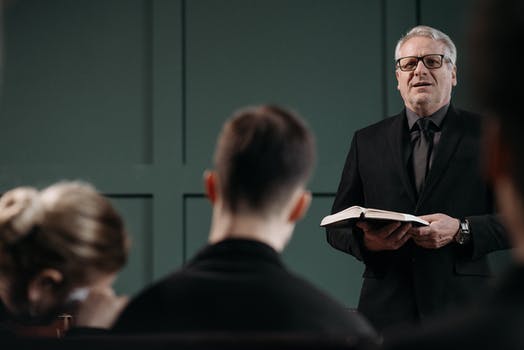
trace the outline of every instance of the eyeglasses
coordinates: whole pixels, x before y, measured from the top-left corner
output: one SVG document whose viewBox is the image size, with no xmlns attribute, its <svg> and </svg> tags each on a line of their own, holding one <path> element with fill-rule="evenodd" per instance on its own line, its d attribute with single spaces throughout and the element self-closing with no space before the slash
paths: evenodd
<svg viewBox="0 0 524 350">
<path fill-rule="evenodd" d="M 427 69 L 437 69 L 441 67 L 445 56 L 441 54 L 430 54 L 422 56 L 410 56 L 399 58 L 396 62 L 397 67 L 402 71 L 414 71 L 418 65 L 418 61 L 422 61 L 424 65 Z"/>
</svg>

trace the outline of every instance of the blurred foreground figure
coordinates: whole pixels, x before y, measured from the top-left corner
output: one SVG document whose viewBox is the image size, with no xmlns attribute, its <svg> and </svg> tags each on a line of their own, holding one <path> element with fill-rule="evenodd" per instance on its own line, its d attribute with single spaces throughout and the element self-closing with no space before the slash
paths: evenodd
<svg viewBox="0 0 524 350">
<path fill-rule="evenodd" d="M 7 192 L 0 198 L 0 298 L 10 316 L 11 320 L 4 323 L 4 331 L 33 335 L 57 335 L 52 328 L 50 334 L 43 334 L 35 330 L 36 334 L 22 326 L 35 325 L 48 325 L 62 316 L 64 323 L 68 323 L 71 315 L 73 320 L 82 323 L 82 319 L 76 319 L 76 314 L 83 302 L 87 299 L 108 295 L 114 295 L 111 286 L 117 272 L 126 264 L 128 249 L 128 238 L 121 218 L 111 205 L 109 200 L 100 195 L 89 185 L 76 182 L 62 182 L 49 187 L 41 191 L 27 187 L 20 187 Z M 111 306 L 117 313 L 125 304 L 125 298 L 115 298 L 115 302 Z"/>
</svg>

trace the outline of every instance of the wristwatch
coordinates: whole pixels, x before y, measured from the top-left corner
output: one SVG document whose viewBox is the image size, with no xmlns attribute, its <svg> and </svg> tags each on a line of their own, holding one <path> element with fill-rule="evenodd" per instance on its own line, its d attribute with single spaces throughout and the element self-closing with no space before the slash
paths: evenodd
<svg viewBox="0 0 524 350">
<path fill-rule="evenodd" d="M 469 242 L 471 238 L 471 234 L 469 225 L 469 221 L 466 219 L 461 219 L 459 225 L 459 229 L 454 238 L 455 242 L 459 244 L 460 245 L 464 245 Z"/>
</svg>

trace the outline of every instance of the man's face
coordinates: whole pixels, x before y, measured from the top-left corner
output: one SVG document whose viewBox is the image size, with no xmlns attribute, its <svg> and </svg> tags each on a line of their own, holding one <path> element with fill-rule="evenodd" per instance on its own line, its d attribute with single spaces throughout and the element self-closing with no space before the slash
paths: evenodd
<svg viewBox="0 0 524 350">
<path fill-rule="evenodd" d="M 414 71 L 401 71 L 397 66 L 396 74 L 399 90 L 406 107 L 420 115 L 425 116 L 432 114 L 445 105 L 450 102 L 452 87 L 457 84 L 456 75 L 456 68 L 449 63 L 447 54 L 444 44 L 426 37 L 415 37 L 406 41 L 400 48 L 398 58 L 409 56 L 416 56 L 418 57 L 430 54 L 442 54 L 446 55 L 440 68 L 434 69 L 427 69 L 421 60 Z"/>
</svg>

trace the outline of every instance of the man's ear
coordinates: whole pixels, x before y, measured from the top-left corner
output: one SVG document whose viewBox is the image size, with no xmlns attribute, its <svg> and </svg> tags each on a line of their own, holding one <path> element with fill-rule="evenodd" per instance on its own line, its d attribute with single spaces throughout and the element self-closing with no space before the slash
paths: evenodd
<svg viewBox="0 0 524 350">
<path fill-rule="evenodd" d="M 458 84 L 457 75 L 457 67 L 454 65 L 452 69 L 452 86 L 454 87 Z"/>
<path fill-rule="evenodd" d="M 509 172 L 509 167 L 511 163 L 509 150 L 502 137 L 501 132 L 501 127 L 499 122 L 493 118 L 487 118 L 484 120 L 483 131 L 483 144 L 485 157 L 484 162 L 485 173 L 489 180 L 494 183 L 501 177 L 507 176 Z"/>
<path fill-rule="evenodd" d="M 204 179 L 204 184 L 206 195 L 212 204 L 215 204 L 217 199 L 217 176 L 215 171 L 206 170 L 203 175 Z"/>
<path fill-rule="evenodd" d="M 312 199 L 311 192 L 303 190 L 300 194 L 298 198 L 296 199 L 292 209 L 288 220 L 291 222 L 296 222 L 302 218 L 303 218 L 307 211 L 310 205 Z"/>
<path fill-rule="evenodd" d="M 397 69 L 395 70 L 395 74 L 397 81 L 397 90 L 400 90 L 399 73 L 400 74 L 399 70 Z"/>
<path fill-rule="evenodd" d="M 41 271 L 34 277 L 33 277 L 29 283 L 28 290 L 28 300 L 33 304 L 37 304 L 45 299 L 48 300 L 53 297 L 57 286 L 63 281 L 63 276 L 61 272 L 55 269 L 48 268 Z"/>
</svg>

